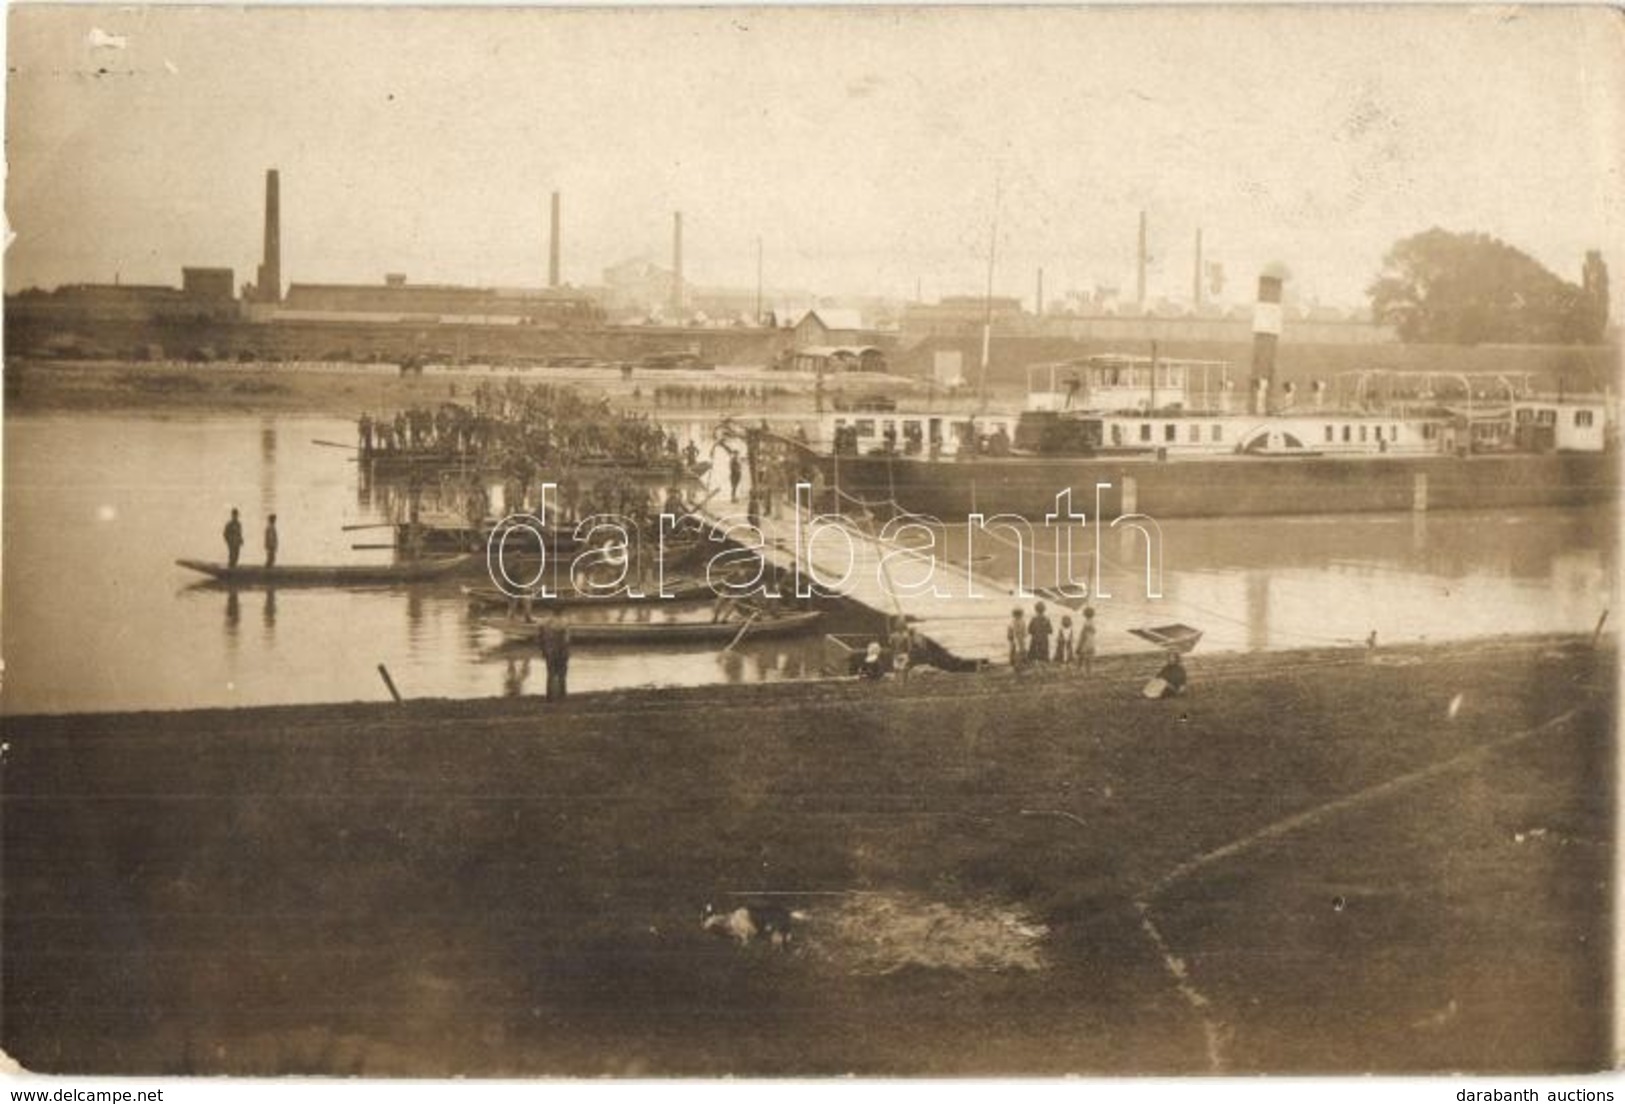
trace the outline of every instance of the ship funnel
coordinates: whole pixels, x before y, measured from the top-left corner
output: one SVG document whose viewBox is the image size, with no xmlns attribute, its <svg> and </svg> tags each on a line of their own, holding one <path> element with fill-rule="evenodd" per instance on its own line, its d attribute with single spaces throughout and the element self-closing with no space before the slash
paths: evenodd
<svg viewBox="0 0 1625 1104">
<path fill-rule="evenodd" d="M 1271 265 L 1260 275 L 1253 319 L 1252 408 L 1255 414 L 1273 413 L 1275 408 L 1275 372 L 1277 347 L 1282 328 L 1282 299 L 1284 268 Z"/>
</svg>

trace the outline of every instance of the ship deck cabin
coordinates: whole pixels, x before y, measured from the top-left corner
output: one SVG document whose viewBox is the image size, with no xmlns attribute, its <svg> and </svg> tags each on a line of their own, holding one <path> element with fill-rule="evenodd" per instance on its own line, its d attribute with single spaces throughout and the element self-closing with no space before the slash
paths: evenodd
<svg viewBox="0 0 1625 1104">
<path fill-rule="evenodd" d="M 1230 362 L 1137 356 L 1124 354 L 1104 354 L 1071 360 L 1033 365 L 1028 368 L 1028 411 L 1057 413 L 1201 410 L 1222 410 L 1228 406 L 1227 398 L 1234 389 Z"/>
<path fill-rule="evenodd" d="M 955 415 L 916 413 L 875 412 L 838 415 L 827 421 L 825 437 L 840 455 L 894 455 L 915 458 L 940 459 L 977 456 L 999 456 L 1011 454 L 1018 418 L 1007 415 Z"/>
<path fill-rule="evenodd" d="M 1608 441 L 1607 405 L 1602 402 L 1548 400 L 1529 397 L 1513 402 L 1508 420 L 1474 424 L 1474 448 L 1502 447 L 1524 452 L 1577 451 L 1582 452 L 1603 451 Z M 1492 437 L 1481 440 L 1479 431 L 1492 428 L 1499 431 Z"/>
</svg>

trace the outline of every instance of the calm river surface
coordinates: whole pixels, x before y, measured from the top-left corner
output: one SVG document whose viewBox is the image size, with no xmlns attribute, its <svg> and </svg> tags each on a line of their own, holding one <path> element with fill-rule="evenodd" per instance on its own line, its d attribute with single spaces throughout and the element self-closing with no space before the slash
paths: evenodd
<svg viewBox="0 0 1625 1104">
<path fill-rule="evenodd" d="M 221 529 L 233 505 L 243 512 L 247 562 L 259 562 L 264 517 L 278 513 L 282 563 L 387 561 L 388 552 L 354 550 L 352 544 L 388 540 L 388 530 L 342 530 L 389 518 L 389 489 L 364 487 L 346 452 L 314 442 L 354 440 L 353 425 L 338 419 L 306 416 L 70 415 L 12 416 L 5 423 L 3 589 L 0 612 L 5 668 L 0 708 L 11 714 L 386 699 L 376 666 L 383 662 L 407 696 L 479 697 L 542 690 L 540 658 L 507 650 L 471 615 L 456 581 L 401 588 L 226 590 L 194 585 L 199 577 L 174 565 L 175 558 L 224 559 Z M 1527 510 L 1164 522 L 1162 598 L 1146 599 L 1139 549 L 1113 533 L 1102 546 L 1102 579 L 1111 596 L 1098 598 L 1103 652 L 1141 646 L 1124 630 L 1136 625 L 1182 622 L 1204 629 L 1203 650 L 1290 648 L 1356 641 L 1375 629 L 1384 642 L 1450 639 L 1505 632 L 1587 631 L 1614 601 L 1614 510 Z M 819 673 L 821 633 L 788 640 L 747 641 L 724 661 L 716 644 L 659 650 L 577 648 L 571 671 L 571 690 L 807 677 Z M 1014 550 L 981 537 L 974 550 L 983 573 L 1014 576 Z M 1043 584 L 1054 576 L 1053 536 L 1041 533 L 1029 568 Z M 1092 535 L 1072 552 L 1081 573 L 1091 564 Z M 865 620 L 848 616 L 825 625 L 826 631 L 862 630 Z M 948 534 L 948 553 L 964 559 L 965 533 Z"/>
</svg>

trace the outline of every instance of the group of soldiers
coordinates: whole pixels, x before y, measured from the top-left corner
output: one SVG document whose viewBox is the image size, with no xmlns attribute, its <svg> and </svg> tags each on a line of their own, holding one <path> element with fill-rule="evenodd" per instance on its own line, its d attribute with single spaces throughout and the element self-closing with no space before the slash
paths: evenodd
<svg viewBox="0 0 1625 1104">
<path fill-rule="evenodd" d="M 495 427 L 493 420 L 456 403 L 447 402 L 432 410 L 418 406 L 395 412 L 393 417 L 363 413 L 358 421 L 359 446 L 363 458 L 409 452 L 466 454 L 479 452 L 491 443 Z"/>
<path fill-rule="evenodd" d="M 591 459 L 637 466 L 676 461 L 681 453 L 677 439 L 645 415 L 621 413 L 612 408 L 607 398 L 590 400 L 572 388 L 548 383 L 528 384 L 512 378 L 502 385 L 487 380 L 474 387 L 471 402 L 447 401 L 432 409 L 415 405 L 391 416 L 363 414 L 357 424 L 359 445 L 363 457 L 408 452 L 464 457 L 480 463 L 523 458 L 536 465 Z"/>
</svg>

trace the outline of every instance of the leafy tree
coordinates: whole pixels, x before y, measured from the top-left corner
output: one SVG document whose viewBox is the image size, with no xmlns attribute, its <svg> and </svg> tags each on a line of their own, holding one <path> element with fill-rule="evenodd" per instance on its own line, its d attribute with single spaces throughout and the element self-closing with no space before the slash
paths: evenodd
<svg viewBox="0 0 1625 1104">
<path fill-rule="evenodd" d="M 1592 298 L 1580 287 L 1561 279 L 1525 253 L 1493 237 L 1479 233 L 1452 233 L 1435 227 L 1397 242 L 1385 258 L 1383 271 L 1368 289 L 1375 319 L 1394 325 L 1403 341 L 1458 344 L 1505 343 L 1552 344 L 1593 343 L 1602 338 Z"/>
</svg>

